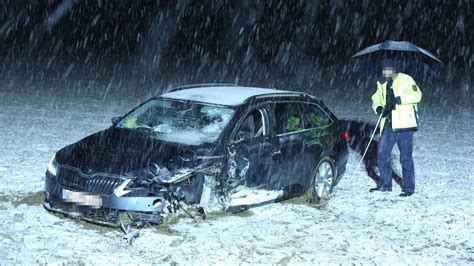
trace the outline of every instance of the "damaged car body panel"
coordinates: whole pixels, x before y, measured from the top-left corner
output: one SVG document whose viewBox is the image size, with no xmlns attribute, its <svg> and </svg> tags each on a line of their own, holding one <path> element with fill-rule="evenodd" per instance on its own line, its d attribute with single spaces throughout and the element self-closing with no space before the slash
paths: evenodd
<svg viewBox="0 0 474 266">
<path fill-rule="evenodd" d="M 191 86 L 185 89 L 178 89 L 153 98 L 143 103 L 124 116 L 113 120 L 113 125 L 105 130 L 91 135 L 58 151 L 49 164 L 45 180 L 46 198 L 44 204 L 46 209 L 100 224 L 119 225 L 122 214 L 126 214 L 131 221 L 137 223 L 160 223 L 165 216 L 187 206 L 197 206 L 206 210 L 240 211 L 251 207 L 304 194 L 312 186 L 314 170 L 322 158 L 334 158 L 334 177 L 330 186 L 335 186 L 344 173 L 348 155 L 346 141 L 343 137 L 342 126 L 336 118 L 321 101 L 307 94 L 268 89 L 228 86 Z"/>
</svg>

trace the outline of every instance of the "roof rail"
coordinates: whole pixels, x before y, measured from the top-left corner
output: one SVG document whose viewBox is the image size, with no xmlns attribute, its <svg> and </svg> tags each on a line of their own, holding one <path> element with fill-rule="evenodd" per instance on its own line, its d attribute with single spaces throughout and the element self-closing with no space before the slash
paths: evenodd
<svg viewBox="0 0 474 266">
<path fill-rule="evenodd" d="M 307 94 L 300 92 L 282 92 L 280 93 L 279 92 L 275 93 L 264 94 L 253 96 L 256 98 L 276 97 L 281 96 L 288 96 L 292 97 L 303 96 L 307 96 Z"/>
<path fill-rule="evenodd" d="M 303 92 L 292 92 L 284 91 L 280 93 L 276 93 L 262 94 L 253 96 L 246 99 L 246 102 L 251 101 L 257 99 L 267 98 L 276 97 L 307 97 L 315 99 L 317 99 L 317 98 L 313 96 Z"/>
<path fill-rule="evenodd" d="M 213 87 L 226 86 L 230 86 L 234 87 L 239 85 L 236 84 L 228 83 L 204 83 L 200 84 L 195 84 L 183 85 L 174 87 L 167 91 L 165 92 L 172 92 L 187 89 L 205 87 Z"/>
</svg>

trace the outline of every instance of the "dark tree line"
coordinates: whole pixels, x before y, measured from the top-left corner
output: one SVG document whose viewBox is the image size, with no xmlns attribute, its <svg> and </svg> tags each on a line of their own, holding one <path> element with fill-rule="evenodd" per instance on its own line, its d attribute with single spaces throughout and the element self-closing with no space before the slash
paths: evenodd
<svg viewBox="0 0 474 266">
<path fill-rule="evenodd" d="M 258 1 L 215 0 L 205 1 L 186 0 L 176 1 L 51 0 L 45 1 L 8 0 L 3 2 L 0 11 L 0 25 L 1 55 L 13 57 L 20 56 L 35 58 L 42 62 L 74 61 L 80 64 L 143 64 L 154 70 L 165 72 L 186 69 L 190 71 L 243 71 L 242 66 L 257 65 L 274 73 L 295 74 L 300 64 L 312 64 L 320 66 L 339 66 L 356 51 L 369 45 L 389 39 L 410 41 L 431 51 L 447 62 L 448 67 L 462 71 L 470 71 L 474 60 L 472 46 L 474 35 L 469 31 L 473 29 L 472 1 L 427 2 L 423 1 L 356 1 L 302 1 L 298 0 Z"/>
</svg>

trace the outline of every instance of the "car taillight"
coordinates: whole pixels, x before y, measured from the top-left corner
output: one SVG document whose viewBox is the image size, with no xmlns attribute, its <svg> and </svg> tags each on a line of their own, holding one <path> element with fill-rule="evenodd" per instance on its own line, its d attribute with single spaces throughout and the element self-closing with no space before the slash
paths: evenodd
<svg viewBox="0 0 474 266">
<path fill-rule="evenodd" d="M 348 131 L 344 131 L 343 133 L 343 137 L 346 142 L 348 142 L 349 138 L 349 136 Z"/>
</svg>

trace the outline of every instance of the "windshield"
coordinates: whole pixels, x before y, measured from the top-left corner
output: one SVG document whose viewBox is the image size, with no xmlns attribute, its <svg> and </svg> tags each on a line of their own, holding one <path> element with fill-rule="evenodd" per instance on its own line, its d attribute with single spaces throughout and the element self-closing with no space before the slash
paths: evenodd
<svg viewBox="0 0 474 266">
<path fill-rule="evenodd" d="M 152 131 L 155 137 L 162 140 L 192 145 L 199 145 L 203 143 L 211 143 L 217 140 L 223 130 L 227 125 L 235 111 L 229 107 L 202 104 L 194 102 L 185 102 L 161 99 L 154 99 L 147 102 L 123 118 L 116 126 L 116 128 L 135 129 L 144 129 Z"/>
</svg>

